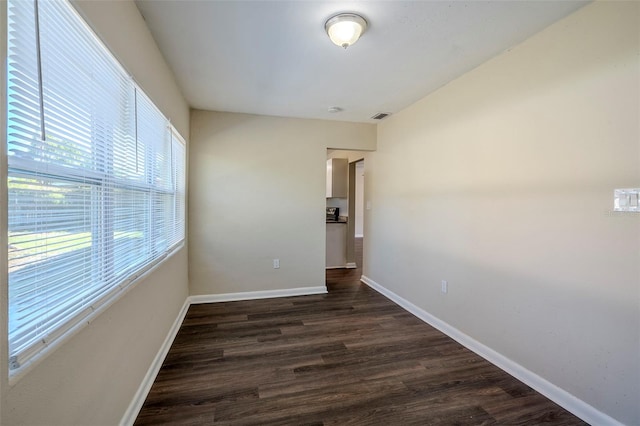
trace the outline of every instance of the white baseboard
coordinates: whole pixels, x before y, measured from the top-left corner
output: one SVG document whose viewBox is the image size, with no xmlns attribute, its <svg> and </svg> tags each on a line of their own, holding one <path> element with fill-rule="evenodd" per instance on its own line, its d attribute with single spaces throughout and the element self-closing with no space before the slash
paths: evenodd
<svg viewBox="0 0 640 426">
<path fill-rule="evenodd" d="M 552 383 L 469 336 L 452 326 L 427 312 L 369 278 L 363 275 L 360 280 L 420 319 L 447 335 L 469 349 L 537 391 L 575 415 L 590 424 L 597 425 L 622 426 L 621 423 Z"/>
<path fill-rule="evenodd" d="M 261 291 L 230 293 L 220 294 L 198 295 L 191 296 L 187 299 L 190 304 L 215 303 L 222 302 L 248 300 L 283 297 L 320 294 L 326 294 L 327 290 L 326 286 L 318 286 L 314 287 L 307 287 L 288 289 Z"/>
<path fill-rule="evenodd" d="M 282 297 L 321 294 L 327 293 L 327 286 L 318 286 L 314 287 L 310 287 L 265 291 L 189 296 L 185 301 L 180 311 L 147 372 L 134 397 L 122 418 L 120 422 L 120 426 L 128 426 L 133 425 L 155 380 L 165 358 L 183 322 L 189 307 L 192 304 L 210 303 Z"/>
<path fill-rule="evenodd" d="M 363 238 L 363 234 L 355 234 L 355 238 Z"/>
<path fill-rule="evenodd" d="M 188 297 L 187 298 L 171 327 L 157 354 L 151 364 L 144 378 L 120 422 L 120 426 L 128 426 L 133 425 L 159 372 L 163 362 L 178 332 L 190 305 Z"/>
<path fill-rule="evenodd" d="M 354 262 L 348 262 L 345 267 L 347 269 L 356 269 L 357 267 L 356 263 Z"/>
</svg>

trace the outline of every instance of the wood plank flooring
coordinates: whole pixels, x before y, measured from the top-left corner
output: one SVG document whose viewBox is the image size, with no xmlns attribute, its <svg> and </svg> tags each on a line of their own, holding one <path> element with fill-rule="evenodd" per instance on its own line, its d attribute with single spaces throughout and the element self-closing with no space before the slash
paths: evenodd
<svg viewBox="0 0 640 426">
<path fill-rule="evenodd" d="M 585 423 L 536 392 L 415 317 L 358 281 L 361 270 L 328 270 L 327 275 L 328 294 L 274 299 L 195 305 L 191 307 L 137 419 L 136 424 L 291 425 L 536 425 L 541 424 L 580 425 Z M 357 252 L 361 253 L 361 241 L 357 241 Z"/>
</svg>

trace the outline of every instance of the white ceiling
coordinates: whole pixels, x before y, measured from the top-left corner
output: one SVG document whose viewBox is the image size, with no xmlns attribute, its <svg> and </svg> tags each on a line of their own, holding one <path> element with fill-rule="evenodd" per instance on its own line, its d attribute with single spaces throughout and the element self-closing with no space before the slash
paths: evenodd
<svg viewBox="0 0 640 426">
<path fill-rule="evenodd" d="M 222 1 L 216 0 L 135 0 L 190 105 L 198 109 L 363 122 L 374 122 L 369 118 L 377 112 L 397 112 L 496 55 L 510 48 L 587 3 L 567 0 L 442 1 L 369 0 L 365 1 L 251 0 Z M 370 27 L 356 44 L 345 50 L 331 43 L 324 30 L 324 22 L 335 13 L 355 11 L 367 19 Z M 332 114 L 326 110 L 333 105 L 342 108 L 342 112 Z"/>
</svg>

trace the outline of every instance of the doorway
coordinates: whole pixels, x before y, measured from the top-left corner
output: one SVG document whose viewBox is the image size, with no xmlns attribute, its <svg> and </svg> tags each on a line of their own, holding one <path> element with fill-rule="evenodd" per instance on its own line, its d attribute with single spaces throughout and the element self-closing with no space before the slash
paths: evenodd
<svg viewBox="0 0 640 426">
<path fill-rule="evenodd" d="M 338 206 L 341 201 L 343 204 L 339 206 L 347 210 L 340 210 L 342 216 L 344 211 L 346 221 L 344 238 L 345 252 L 344 263 L 339 267 L 331 267 L 327 262 L 326 275 L 326 284 L 329 289 L 359 280 L 363 272 L 363 238 L 366 227 L 364 223 L 365 198 L 364 193 L 365 152 L 349 151 L 332 151 L 328 153 L 328 158 L 342 158 L 348 161 L 347 195 L 346 199 L 338 200 L 327 198 L 327 206 Z M 331 234 L 327 231 L 327 248 L 330 249 L 330 240 Z M 327 225 L 329 232 L 329 227 L 334 225 Z"/>
<path fill-rule="evenodd" d="M 327 237 L 326 242 L 327 256 L 326 269 L 354 269 L 359 268 L 361 263 L 356 256 L 356 236 L 361 247 L 364 228 L 364 158 L 365 152 L 359 151 L 327 150 L 327 196 L 326 203 L 327 211 L 339 211 L 338 220 L 327 221 Z M 340 170 L 344 166 L 344 192 L 336 191 L 335 187 L 342 187 L 339 183 L 341 178 L 336 176 L 336 170 Z"/>
</svg>

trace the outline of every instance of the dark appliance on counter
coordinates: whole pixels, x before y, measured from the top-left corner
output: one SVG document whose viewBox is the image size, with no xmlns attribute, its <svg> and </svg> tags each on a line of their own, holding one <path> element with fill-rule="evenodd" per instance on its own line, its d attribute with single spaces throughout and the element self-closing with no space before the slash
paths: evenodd
<svg viewBox="0 0 640 426">
<path fill-rule="evenodd" d="M 326 220 L 329 221 L 338 221 L 339 215 L 339 208 L 337 207 L 327 207 L 326 210 Z"/>
</svg>

